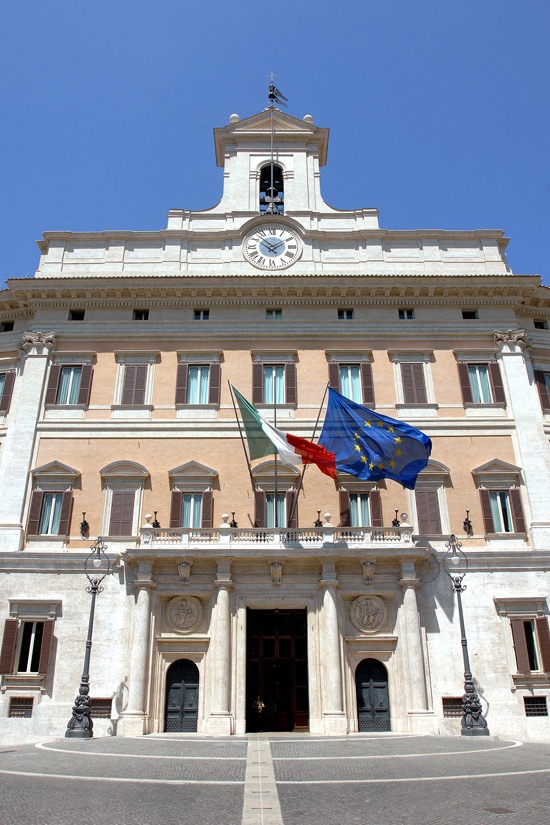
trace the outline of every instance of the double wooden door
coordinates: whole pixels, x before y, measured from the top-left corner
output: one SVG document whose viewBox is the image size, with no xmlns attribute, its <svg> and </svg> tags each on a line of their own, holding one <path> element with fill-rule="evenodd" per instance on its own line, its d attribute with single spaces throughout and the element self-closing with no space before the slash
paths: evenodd
<svg viewBox="0 0 550 825">
<path fill-rule="evenodd" d="M 168 670 L 166 684 L 166 705 L 165 732 L 197 732 L 199 681 L 199 672 L 195 663 L 186 659 L 181 659 L 173 663 Z"/>
<path fill-rule="evenodd" d="M 381 731 L 391 731 L 387 669 L 382 663 L 374 659 L 365 659 L 358 664 L 356 671 L 356 686 L 358 721 L 358 732 Z"/>
</svg>

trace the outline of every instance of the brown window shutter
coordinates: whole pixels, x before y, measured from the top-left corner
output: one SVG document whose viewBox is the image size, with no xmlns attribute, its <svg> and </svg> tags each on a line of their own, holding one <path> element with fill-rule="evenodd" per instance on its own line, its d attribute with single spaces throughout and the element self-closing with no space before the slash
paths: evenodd
<svg viewBox="0 0 550 825">
<path fill-rule="evenodd" d="M 13 671 L 19 622 L 17 619 L 9 618 L 4 621 L 4 631 L 2 645 L 0 653 L 0 674 L 3 675 L 11 674 Z"/>
<path fill-rule="evenodd" d="M 81 372 L 81 378 L 78 399 L 78 404 L 88 406 L 90 401 L 90 397 L 93 374 L 93 366 L 90 364 L 83 364 Z"/>
<path fill-rule="evenodd" d="M 350 527 L 351 523 L 350 510 L 350 496 L 348 490 L 340 490 L 339 493 L 340 522 L 340 527 Z"/>
<path fill-rule="evenodd" d="M 202 527 L 206 529 L 211 529 L 213 526 L 213 496 L 211 491 L 204 491 L 202 498 Z"/>
<path fill-rule="evenodd" d="M 381 496 L 379 490 L 374 490 L 369 493 L 369 499 L 370 521 L 372 527 L 382 527 L 383 525 L 382 509 L 381 504 Z"/>
<path fill-rule="evenodd" d="M 362 390 L 363 394 L 363 403 L 369 407 L 374 407 L 375 403 L 374 386 L 373 381 L 372 366 L 370 362 L 363 362 L 361 366 Z"/>
<path fill-rule="evenodd" d="M 141 405 L 145 403 L 145 391 L 147 378 L 148 365 L 126 365 L 124 375 L 124 381 L 122 395 L 122 404 Z"/>
<path fill-rule="evenodd" d="M 417 508 L 418 526 L 419 533 L 427 535 L 441 535 L 442 530 L 439 509 L 439 503 L 437 491 L 429 490 L 419 490 L 415 492 Z"/>
<path fill-rule="evenodd" d="M 0 412 L 5 414 L 9 411 L 15 380 L 15 371 L 6 372 L 4 382 L 2 394 L 0 401 Z"/>
<path fill-rule="evenodd" d="M 481 505 L 484 524 L 484 529 L 486 534 L 493 534 L 495 531 L 490 502 L 490 495 L 488 490 L 480 490 Z"/>
<path fill-rule="evenodd" d="M 254 526 L 257 528 L 261 527 L 265 527 L 265 492 L 261 491 L 255 491 L 255 511 Z"/>
<path fill-rule="evenodd" d="M 423 403 L 427 403 L 427 397 L 424 378 L 424 369 L 422 363 L 402 363 L 401 366 L 404 399 L 405 403 L 418 404 Z"/>
<path fill-rule="evenodd" d="M 542 370 L 535 370 L 535 378 L 542 408 L 543 410 L 550 409 L 550 398 L 547 387 L 545 377 L 545 372 Z"/>
<path fill-rule="evenodd" d="M 519 674 L 526 674 L 530 673 L 530 668 L 529 657 L 525 635 L 523 619 L 511 619 L 511 626 L 517 666 Z"/>
<path fill-rule="evenodd" d="M 219 406 L 220 402 L 221 382 L 221 366 L 219 362 L 210 363 L 209 372 L 209 404 Z"/>
<path fill-rule="evenodd" d="M 63 495 L 60 516 L 58 535 L 63 536 L 69 536 L 69 527 L 72 507 L 73 499 L 73 495 L 72 491 L 65 491 Z"/>
<path fill-rule="evenodd" d="M 170 524 L 170 529 L 179 529 L 182 525 L 182 516 L 183 494 L 181 491 L 173 490 L 171 497 Z"/>
<path fill-rule="evenodd" d="M 109 530 L 109 535 L 116 536 L 127 536 L 132 535 L 133 525 L 133 515 L 135 496 L 135 491 L 123 490 L 125 491 L 114 491 L 112 497 L 111 516 Z"/>
<path fill-rule="evenodd" d="M 297 528 L 298 524 L 298 511 L 297 492 L 293 490 L 286 491 L 286 507 L 287 523 L 287 527 L 292 528 Z M 292 512 L 292 519 L 290 523 L 288 523 L 288 519 Z M 294 505 L 294 511 L 292 510 Z"/>
<path fill-rule="evenodd" d="M 32 536 L 38 535 L 43 498 L 43 492 L 39 491 L 35 491 L 32 493 L 29 511 L 29 516 L 27 528 L 27 535 Z"/>
<path fill-rule="evenodd" d="M 468 371 L 468 365 L 465 363 L 459 363 L 458 365 L 459 378 L 462 395 L 463 404 L 469 403 L 473 403 L 473 399 L 470 382 Z"/>
<path fill-rule="evenodd" d="M 329 386 L 333 389 L 339 392 L 340 390 L 340 385 L 339 364 L 332 361 L 328 363 L 329 382 Z"/>
<path fill-rule="evenodd" d="M 58 363 L 51 366 L 45 398 L 46 405 L 54 405 L 57 401 L 57 396 L 62 367 Z"/>
<path fill-rule="evenodd" d="M 518 533 L 526 533 L 526 527 L 521 499 L 520 488 L 511 488 L 509 491 L 510 500 L 515 532 Z"/>
<path fill-rule="evenodd" d="M 177 370 L 176 384 L 175 405 L 182 405 L 187 403 L 187 393 L 188 371 L 188 364 L 179 362 Z"/>
<path fill-rule="evenodd" d="M 132 403 L 137 405 L 145 403 L 145 395 L 148 369 L 148 365 L 136 365 L 136 375 L 134 391 L 134 398 Z"/>
<path fill-rule="evenodd" d="M 121 401 L 122 404 L 129 404 L 133 403 L 134 390 L 136 370 L 136 365 L 126 365 L 124 369 L 124 377 Z"/>
<path fill-rule="evenodd" d="M 541 660 L 541 668 L 546 673 L 550 673 L 550 633 L 547 616 L 535 618 L 535 622 Z"/>
<path fill-rule="evenodd" d="M 252 391 L 252 405 L 262 404 L 264 400 L 263 395 L 263 364 L 260 362 L 254 362 L 252 370 L 252 380 L 253 384 Z"/>
<path fill-rule="evenodd" d="M 38 669 L 38 673 L 42 675 L 47 675 L 52 642 L 55 620 L 49 619 L 44 622 L 44 627 L 39 662 Z"/>
<path fill-rule="evenodd" d="M 488 364 L 489 374 L 492 390 L 494 403 L 506 403 L 506 399 L 499 364 L 494 362 Z"/>
<path fill-rule="evenodd" d="M 296 364 L 292 362 L 285 365 L 285 403 L 295 405 L 297 402 L 297 377 Z"/>
</svg>

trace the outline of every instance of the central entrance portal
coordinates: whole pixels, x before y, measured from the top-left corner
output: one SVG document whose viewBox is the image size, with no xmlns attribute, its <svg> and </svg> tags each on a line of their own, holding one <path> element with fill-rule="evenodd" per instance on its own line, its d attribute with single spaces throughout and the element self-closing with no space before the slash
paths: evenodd
<svg viewBox="0 0 550 825">
<path fill-rule="evenodd" d="M 248 609 L 247 614 L 247 732 L 307 730 L 309 722 L 307 644 L 307 610 L 258 610 Z"/>
</svg>

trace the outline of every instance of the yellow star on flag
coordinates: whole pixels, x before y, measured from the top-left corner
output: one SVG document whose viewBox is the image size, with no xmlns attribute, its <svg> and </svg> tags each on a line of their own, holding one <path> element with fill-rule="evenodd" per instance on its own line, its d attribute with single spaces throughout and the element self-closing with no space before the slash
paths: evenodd
<svg viewBox="0 0 550 825">
<path fill-rule="evenodd" d="M 390 432 L 394 432 L 394 427 L 390 426 L 388 426 L 388 431 Z"/>
<path fill-rule="evenodd" d="M 401 437 L 397 436 L 395 439 L 395 443 L 400 443 L 401 441 Z"/>
<path fill-rule="evenodd" d="M 391 461 L 390 459 L 389 466 L 393 468 L 394 466 L 395 468 L 396 463 L 393 459 Z"/>
<path fill-rule="evenodd" d="M 360 452 L 361 450 L 361 448 L 359 444 L 356 444 L 354 448 L 355 450 Z"/>
<path fill-rule="evenodd" d="M 371 462 L 369 464 L 369 469 L 372 470 L 374 469 L 374 464 L 375 463 Z"/>
<path fill-rule="evenodd" d="M 355 440 L 359 440 L 360 436 L 360 434 L 358 433 L 354 433 L 354 438 Z"/>
<path fill-rule="evenodd" d="M 398 449 L 395 450 L 395 455 L 399 457 L 402 453 L 402 450 Z"/>
<path fill-rule="evenodd" d="M 384 427 L 384 423 L 383 421 L 379 421 L 377 424 L 378 427 L 382 428 Z"/>
<path fill-rule="evenodd" d="M 366 420 L 365 422 L 365 426 L 370 427 L 372 426 L 370 420 Z"/>
<path fill-rule="evenodd" d="M 366 456 L 362 455 L 361 457 L 361 461 L 366 464 L 367 460 Z"/>
</svg>

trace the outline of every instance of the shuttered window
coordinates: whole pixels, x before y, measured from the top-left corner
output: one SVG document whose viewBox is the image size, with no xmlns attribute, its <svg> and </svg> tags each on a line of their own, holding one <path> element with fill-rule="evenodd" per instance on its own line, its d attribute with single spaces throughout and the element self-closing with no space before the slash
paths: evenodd
<svg viewBox="0 0 550 825">
<path fill-rule="evenodd" d="M 416 490 L 415 493 L 418 527 L 418 533 L 421 535 L 441 535 L 442 531 L 439 504 L 438 492 L 434 490 Z"/>
<path fill-rule="evenodd" d="M 171 497 L 170 528 L 174 529 L 185 528 L 196 528 L 211 529 L 213 525 L 213 497 L 211 491 L 192 493 L 183 492 L 174 490 Z"/>
<path fill-rule="evenodd" d="M 373 382 L 372 367 L 369 362 L 362 362 L 358 364 L 347 364 L 329 360 L 329 386 L 354 401 L 371 407 L 375 407 L 374 387 Z"/>
<path fill-rule="evenodd" d="M 183 363 L 178 364 L 175 405 L 214 405 L 219 406 L 220 402 L 221 380 L 221 368 L 219 362 L 213 362 L 208 364 L 194 365 Z"/>
<path fill-rule="evenodd" d="M 340 527 L 364 527 L 368 526 L 377 527 L 383 527 L 383 522 L 380 491 L 376 490 L 360 493 L 351 493 L 346 490 L 340 490 L 339 494 L 340 516 Z"/>
<path fill-rule="evenodd" d="M 133 535 L 134 506 L 135 502 L 135 490 L 114 490 L 112 494 L 111 512 L 109 526 L 109 536 L 129 536 Z"/>
<path fill-rule="evenodd" d="M 73 497 L 72 491 L 54 492 L 33 491 L 31 498 L 27 531 L 27 536 L 52 535 L 67 536 L 69 531 Z"/>
<path fill-rule="evenodd" d="M 550 372 L 546 372 L 542 370 L 535 370 L 535 378 L 541 404 L 543 410 L 550 410 Z"/>
<path fill-rule="evenodd" d="M 148 365 L 139 364 L 141 365 L 126 364 L 124 370 L 124 379 L 121 400 L 121 404 L 134 405 L 141 405 L 145 404 L 146 387 L 148 372 Z"/>
<path fill-rule="evenodd" d="M 494 362 L 484 364 L 478 363 L 471 364 L 459 362 L 458 367 L 463 403 L 468 404 L 486 404 L 493 403 L 506 404 L 506 399 L 499 364 Z"/>
<path fill-rule="evenodd" d="M 295 363 L 273 364 L 264 364 L 256 361 L 253 365 L 253 404 L 284 404 L 295 405 L 297 401 L 297 375 Z"/>
<path fill-rule="evenodd" d="M 550 633 L 547 616 L 533 618 L 511 618 L 511 626 L 518 674 L 528 674 L 534 672 L 541 672 L 550 673 Z"/>
<path fill-rule="evenodd" d="M 255 491 L 255 515 L 254 526 L 258 528 L 284 528 L 288 527 L 292 528 L 297 527 L 298 521 L 298 508 L 295 499 L 297 493 L 293 490 L 286 490 L 288 491 L 275 494 L 274 492 L 268 493 L 261 491 Z M 288 525 L 288 520 L 292 513 L 291 523 Z"/>
<path fill-rule="evenodd" d="M 520 488 L 511 488 L 506 490 L 491 491 L 482 489 L 480 493 L 485 534 L 509 533 L 526 533 L 526 527 L 521 500 Z"/>
<path fill-rule="evenodd" d="M 423 363 L 407 363 L 400 363 L 402 379 L 404 403 L 409 404 L 423 404 L 427 403 L 427 394 L 425 382 L 424 367 Z"/>
<path fill-rule="evenodd" d="M 86 406 L 89 404 L 93 372 L 92 364 L 76 365 L 66 365 L 54 364 L 51 368 L 46 391 L 45 402 L 47 406 L 57 405 L 61 406 L 80 405 Z"/>
<path fill-rule="evenodd" d="M 10 372 L 0 373 L 0 414 L 5 414 L 9 411 L 15 380 L 15 371 L 8 371 Z"/>
<path fill-rule="evenodd" d="M 31 621 L 21 621 L 11 618 L 4 621 L 4 632 L 0 654 L 0 674 L 20 673 L 46 675 L 48 670 L 53 635 L 54 619 Z"/>
</svg>

